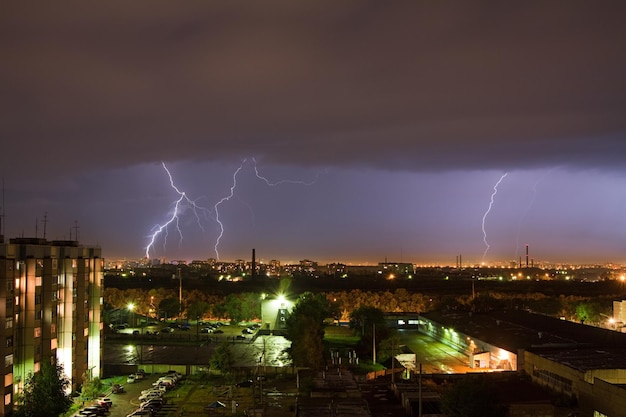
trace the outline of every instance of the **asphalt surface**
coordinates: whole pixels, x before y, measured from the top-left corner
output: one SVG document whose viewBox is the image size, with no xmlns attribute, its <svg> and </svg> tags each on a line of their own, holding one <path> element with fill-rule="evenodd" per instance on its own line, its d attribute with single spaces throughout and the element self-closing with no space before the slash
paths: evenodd
<svg viewBox="0 0 626 417">
<path fill-rule="evenodd" d="M 112 399 L 113 403 L 108 417 L 124 417 L 131 413 L 139 408 L 140 403 L 138 399 L 141 394 L 141 391 L 151 388 L 153 383 L 162 375 L 146 375 L 145 379 L 128 384 L 124 384 L 125 392 L 118 394 L 111 394 L 108 396 Z M 182 407 L 182 403 L 177 402 L 176 391 L 176 387 L 164 394 L 168 400 L 163 409 L 163 410 L 156 414 L 163 416 L 177 410 Z"/>
</svg>

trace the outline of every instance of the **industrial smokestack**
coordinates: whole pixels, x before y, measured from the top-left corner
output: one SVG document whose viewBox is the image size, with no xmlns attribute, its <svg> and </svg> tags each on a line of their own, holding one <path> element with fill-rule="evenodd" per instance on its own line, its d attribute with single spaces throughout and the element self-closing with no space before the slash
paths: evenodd
<svg viewBox="0 0 626 417">
<path fill-rule="evenodd" d="M 255 278 L 256 274 L 256 263 L 255 254 L 255 250 L 253 247 L 252 252 L 252 263 L 251 268 L 252 270 L 251 274 L 252 278 Z"/>
<path fill-rule="evenodd" d="M 525 247 L 526 249 L 526 268 L 530 267 L 529 266 L 529 246 L 527 243 Z"/>
</svg>

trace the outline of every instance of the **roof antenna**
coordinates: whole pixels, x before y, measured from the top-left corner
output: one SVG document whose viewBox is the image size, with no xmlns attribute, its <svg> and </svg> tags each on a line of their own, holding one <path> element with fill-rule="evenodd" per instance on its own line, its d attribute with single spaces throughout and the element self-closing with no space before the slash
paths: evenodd
<svg viewBox="0 0 626 417">
<path fill-rule="evenodd" d="M 43 225 L 43 238 L 45 241 L 46 237 L 47 223 L 48 221 L 47 216 L 47 212 L 45 212 L 44 217 L 42 221 Z"/>
<path fill-rule="evenodd" d="M 75 232 L 75 241 L 77 242 L 79 241 L 79 237 L 78 230 L 81 228 L 78 226 L 78 222 L 76 219 L 74 222 L 74 226 L 73 228 Z M 70 233 L 70 240 L 72 240 L 71 237 L 71 230 Z"/>
</svg>

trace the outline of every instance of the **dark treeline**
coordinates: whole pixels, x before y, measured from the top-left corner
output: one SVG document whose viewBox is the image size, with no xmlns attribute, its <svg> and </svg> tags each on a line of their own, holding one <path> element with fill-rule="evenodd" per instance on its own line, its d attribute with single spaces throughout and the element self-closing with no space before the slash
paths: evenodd
<svg viewBox="0 0 626 417">
<path fill-rule="evenodd" d="M 184 317 L 192 320 L 199 317 L 241 321 L 260 319 L 261 298 L 284 294 L 293 299 L 306 292 L 323 294 L 333 306 L 335 319 L 347 321 L 352 311 L 362 307 L 372 307 L 388 312 L 411 312 L 416 313 L 441 309 L 458 309 L 472 311 L 486 311 L 498 309 L 522 309 L 592 324 L 602 324 L 612 313 L 612 300 L 621 300 L 624 294 L 623 282 L 605 279 L 595 281 L 543 279 L 530 279 L 508 280 L 443 276 L 388 280 L 377 276 L 373 277 L 362 276 L 347 278 L 302 276 L 283 279 L 260 277 L 238 282 L 220 281 L 208 278 L 192 278 L 181 275 L 182 279 L 167 277 L 124 278 L 109 276 L 105 278 L 105 302 L 107 309 L 123 309 L 131 302 L 135 304 L 138 314 L 147 315 L 151 314 L 172 317 L 182 310 Z M 183 306 L 178 305 L 179 291 L 182 282 Z"/>
</svg>

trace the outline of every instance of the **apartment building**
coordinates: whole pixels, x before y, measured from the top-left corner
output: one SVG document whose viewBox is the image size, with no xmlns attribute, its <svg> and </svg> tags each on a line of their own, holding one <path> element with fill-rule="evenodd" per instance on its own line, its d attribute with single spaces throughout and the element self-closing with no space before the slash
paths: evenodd
<svg viewBox="0 0 626 417">
<path fill-rule="evenodd" d="M 38 238 L 11 238 L 7 244 L 0 236 L 0 360 L 4 357 L 3 376 L 3 399 L 0 403 L 0 416 L 11 415 L 14 403 L 28 375 L 40 371 L 42 361 L 50 361 L 54 356 L 72 383 L 72 390 L 77 389 L 82 383 L 84 375 L 100 376 L 101 363 L 103 264 L 100 247 L 83 247 L 76 241 L 50 241 Z"/>
</svg>

